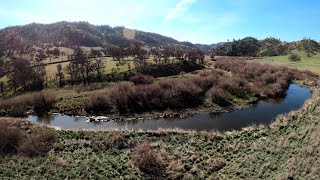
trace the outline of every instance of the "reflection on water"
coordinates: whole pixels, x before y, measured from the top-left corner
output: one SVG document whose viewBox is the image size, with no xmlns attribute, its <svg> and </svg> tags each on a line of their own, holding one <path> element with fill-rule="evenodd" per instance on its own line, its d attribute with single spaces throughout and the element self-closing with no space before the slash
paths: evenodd
<svg viewBox="0 0 320 180">
<path fill-rule="evenodd" d="M 183 118 L 172 118 L 168 119 L 162 118 L 147 120 L 138 120 L 138 119 L 127 121 L 113 121 L 97 123 L 86 123 L 86 117 L 76 117 L 57 114 L 38 117 L 32 115 L 28 118 L 33 122 L 55 126 L 65 129 L 85 129 L 92 130 L 115 129 L 132 129 L 155 130 L 159 128 L 179 128 L 187 130 L 216 130 L 220 131 L 237 130 L 250 125 L 257 124 L 269 124 L 280 114 L 287 113 L 287 112 L 301 108 L 304 102 L 311 97 L 311 93 L 307 88 L 292 84 L 289 88 L 285 97 L 265 100 L 259 102 L 249 108 L 230 112 L 220 113 L 202 113 Z"/>
</svg>

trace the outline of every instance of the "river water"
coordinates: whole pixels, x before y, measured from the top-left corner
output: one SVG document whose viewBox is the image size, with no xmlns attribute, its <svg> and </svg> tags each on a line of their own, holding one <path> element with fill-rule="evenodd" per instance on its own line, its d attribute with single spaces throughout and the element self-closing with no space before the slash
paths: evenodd
<svg viewBox="0 0 320 180">
<path fill-rule="evenodd" d="M 302 107 L 305 101 L 309 99 L 312 95 L 308 88 L 302 87 L 296 84 L 291 84 L 288 89 L 285 97 L 281 98 L 262 100 L 255 104 L 250 108 L 228 112 L 218 113 L 201 113 L 186 117 L 187 118 L 163 118 L 144 120 L 116 121 L 100 122 L 88 123 L 86 117 L 78 117 L 56 114 L 40 117 L 33 115 L 28 116 L 28 119 L 33 122 L 62 128 L 63 129 L 78 129 L 95 130 L 118 129 L 123 129 L 136 130 L 140 129 L 145 130 L 156 130 L 159 128 L 171 129 L 178 128 L 185 130 L 195 130 L 199 131 L 206 130 L 206 131 L 215 130 L 223 132 L 233 130 L 238 130 L 247 126 L 253 125 L 268 124 L 272 123 L 278 115 L 287 113 L 293 110 L 296 110 Z"/>
</svg>

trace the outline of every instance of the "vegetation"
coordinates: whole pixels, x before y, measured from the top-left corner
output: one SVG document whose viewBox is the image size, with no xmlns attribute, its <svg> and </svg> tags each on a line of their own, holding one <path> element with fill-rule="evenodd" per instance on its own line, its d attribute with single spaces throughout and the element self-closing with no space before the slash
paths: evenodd
<svg viewBox="0 0 320 180">
<path fill-rule="evenodd" d="M 295 53 L 291 53 L 288 58 L 290 61 L 296 62 L 297 61 L 301 61 L 301 58 L 299 54 Z"/>
<path fill-rule="evenodd" d="M 0 110 L 3 115 L 20 116 L 24 116 L 27 110 L 33 110 L 37 113 L 40 114 L 50 111 L 65 113 L 77 114 L 81 113 L 83 109 L 88 113 L 93 114 L 111 114 L 118 113 L 122 114 L 147 112 L 152 111 L 178 110 L 184 108 L 202 107 L 205 106 L 209 107 L 214 104 L 225 107 L 234 106 L 241 102 L 253 102 L 259 99 L 269 97 L 274 97 L 283 95 L 289 84 L 295 80 L 303 80 L 309 85 L 314 85 L 317 77 L 318 76 L 308 71 L 300 71 L 282 67 L 263 66 L 259 64 L 241 60 L 225 60 L 221 59 L 216 61 L 215 65 L 216 69 L 202 71 L 189 77 L 155 79 L 151 76 L 140 74 L 132 77 L 130 82 L 124 82 L 116 83 L 101 90 L 90 90 L 86 92 L 71 94 L 62 94 L 58 92 L 50 91 L 40 93 L 36 93 L 7 99 L 0 102 Z M 64 90 L 60 92 L 66 93 Z"/>
<path fill-rule="evenodd" d="M 282 56 L 266 57 L 262 59 L 256 60 L 256 62 L 265 63 L 273 65 L 281 66 L 285 66 L 293 68 L 297 68 L 303 70 L 309 70 L 315 73 L 319 74 L 320 72 L 320 65 L 319 63 L 320 53 L 315 54 L 310 57 L 306 52 L 300 51 L 293 51 L 293 53 L 297 53 L 301 57 L 301 61 L 293 62 L 288 60 L 289 55 Z"/>
<path fill-rule="evenodd" d="M 283 42 L 279 39 L 273 38 L 272 37 L 261 40 L 260 41 L 251 37 L 247 37 L 239 40 L 234 40 L 231 42 L 226 43 L 212 50 L 214 54 L 220 56 L 248 56 L 252 57 L 253 56 L 280 56 L 289 54 L 293 50 L 305 51 L 308 55 L 310 57 L 320 51 L 320 47 L 319 43 L 311 39 L 304 39 L 300 41 L 292 42 Z"/>
<path fill-rule="evenodd" d="M 12 154 L 10 155 L 18 154 L 27 157 L 32 157 L 43 156 L 52 149 L 52 146 L 56 139 L 56 132 L 51 129 L 44 127 L 32 129 L 31 133 L 27 133 L 19 128 L 14 126 L 12 127 L 6 122 L 0 121 L 0 126 L 1 128 L 0 133 L 1 137 L 0 144 L 0 155 L 7 154 Z"/>
<path fill-rule="evenodd" d="M 113 131 L 101 132 L 79 131 L 56 131 L 57 135 L 56 139 L 52 145 L 51 150 L 42 156 L 37 156 L 33 158 L 24 158 L 17 154 L 10 155 L 1 153 L 0 159 L 0 175 L 4 178 L 16 178 L 23 177 L 31 179 L 44 178 L 56 178 L 60 179 L 71 178 L 101 178 L 148 179 L 152 178 L 185 179 L 195 178 L 206 179 L 232 179 L 236 178 L 249 179 L 270 179 L 274 178 L 281 179 L 317 179 L 319 176 L 318 172 L 319 162 L 317 158 L 320 154 L 318 136 L 320 131 L 319 118 L 320 109 L 319 88 L 313 90 L 313 99 L 305 104 L 303 108 L 286 116 L 280 116 L 272 125 L 265 127 L 249 127 L 242 130 L 222 134 L 215 132 L 189 132 L 169 130 L 147 131 Z M 37 127 L 28 127 L 33 133 Z M 1 127 L 0 132 L 6 132 Z"/>
</svg>

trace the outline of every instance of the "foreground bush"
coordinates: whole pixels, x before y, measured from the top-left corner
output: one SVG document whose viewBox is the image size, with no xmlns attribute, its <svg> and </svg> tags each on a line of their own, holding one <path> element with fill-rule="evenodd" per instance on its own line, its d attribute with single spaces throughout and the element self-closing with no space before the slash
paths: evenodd
<svg viewBox="0 0 320 180">
<path fill-rule="evenodd" d="M 296 62 L 297 61 L 301 61 L 301 56 L 299 54 L 295 53 L 291 53 L 288 58 L 290 61 Z"/>
<path fill-rule="evenodd" d="M 134 152 L 135 153 L 132 159 L 134 163 L 140 170 L 141 171 L 147 174 L 159 175 L 163 173 L 165 169 L 165 166 L 163 161 L 160 155 L 151 147 L 150 143 L 146 142 L 142 142 L 144 143 L 139 144 L 135 147 Z"/>
<path fill-rule="evenodd" d="M 18 148 L 18 152 L 22 155 L 27 157 L 31 157 L 42 156 L 52 149 L 53 143 L 55 142 L 56 138 L 56 133 L 51 129 L 44 127 L 40 128 L 38 128 L 33 131 L 25 140 L 21 142 Z"/>
<path fill-rule="evenodd" d="M 1 123 L 0 124 L 0 154 L 12 154 L 17 152 L 17 149 L 19 145 L 22 140 L 22 135 L 21 130 L 15 127 L 9 127 L 8 125 Z"/>
</svg>

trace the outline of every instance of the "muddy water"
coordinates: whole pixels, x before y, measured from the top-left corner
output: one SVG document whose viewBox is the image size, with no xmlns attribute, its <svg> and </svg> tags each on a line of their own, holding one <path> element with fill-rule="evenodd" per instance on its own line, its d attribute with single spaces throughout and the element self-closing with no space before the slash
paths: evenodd
<svg viewBox="0 0 320 180">
<path fill-rule="evenodd" d="M 244 127 L 255 124 L 270 124 L 278 115 L 287 113 L 291 111 L 301 108 L 305 101 L 309 99 L 312 95 L 309 89 L 292 83 L 287 90 L 287 95 L 283 98 L 270 99 L 261 101 L 249 108 L 235 111 L 215 114 L 211 113 L 202 113 L 184 118 L 163 118 L 147 120 L 114 121 L 94 123 L 88 123 L 86 117 L 76 117 L 57 114 L 40 117 L 31 115 L 27 118 L 33 122 L 59 127 L 63 129 L 81 129 L 94 130 L 117 129 L 131 129 L 135 130 L 139 129 L 146 130 L 155 130 L 159 128 L 178 128 L 186 130 L 195 130 L 199 131 L 204 130 L 210 131 L 211 130 L 225 131 L 234 130 L 238 130 Z"/>
</svg>

